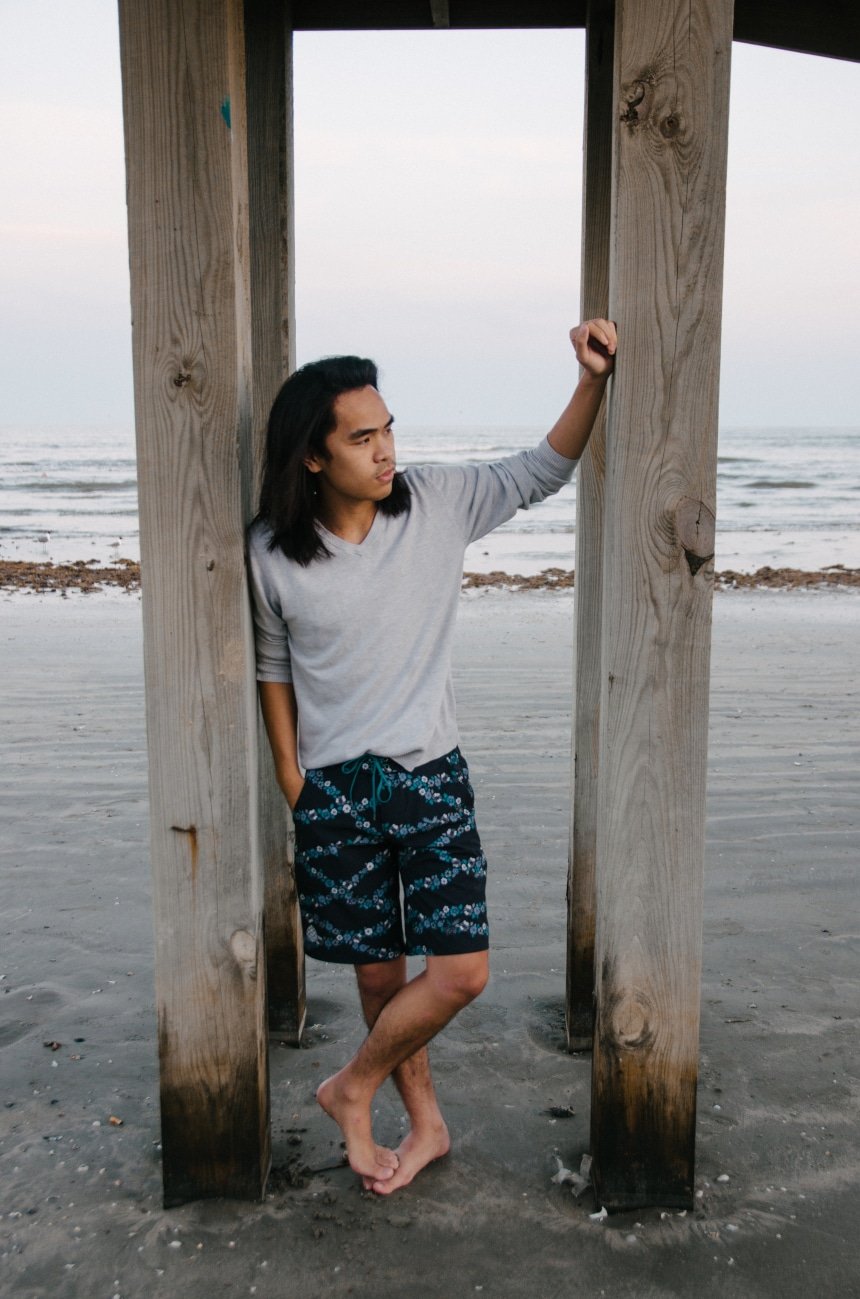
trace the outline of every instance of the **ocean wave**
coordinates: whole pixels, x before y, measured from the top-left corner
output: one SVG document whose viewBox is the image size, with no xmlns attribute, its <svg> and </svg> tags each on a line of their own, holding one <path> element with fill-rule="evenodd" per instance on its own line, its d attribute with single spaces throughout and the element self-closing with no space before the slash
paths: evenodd
<svg viewBox="0 0 860 1299">
<path fill-rule="evenodd" d="M 819 483 L 802 480 L 776 480 L 760 479 L 747 482 L 743 485 L 748 488 L 763 489 L 780 489 L 784 490 L 793 489 L 810 489 L 818 487 Z"/>
<path fill-rule="evenodd" d="M 40 479 L 36 481 L 6 483 L 3 491 L 16 492 L 30 491 L 39 493 L 60 492 L 71 492 L 84 494 L 99 493 L 113 494 L 120 491 L 137 491 L 137 479 L 118 480 L 106 479 L 101 481 L 79 480 Z"/>
<path fill-rule="evenodd" d="M 718 552 L 731 567 L 800 560 L 810 568 L 832 559 L 857 566 L 860 528 L 857 505 L 860 488 L 860 438 L 845 431 L 721 430 L 717 480 Z M 138 529 L 135 460 L 129 439 L 72 432 L 60 443 L 53 433 L 16 431 L 0 450 L 0 504 L 4 553 L 44 558 L 46 546 L 35 539 L 44 532 L 50 534 L 48 557 L 76 559 L 83 555 L 113 556 L 116 534 L 123 534 L 136 554 Z M 482 542 L 476 556 L 481 566 L 512 566 L 521 572 L 523 563 L 572 566 L 577 490 L 575 480 L 556 496 L 519 514 Z M 543 431 L 524 428 L 416 428 L 403 430 L 398 446 L 401 466 L 482 463 L 539 443 Z M 814 468 L 815 481 L 802 476 Z"/>
</svg>

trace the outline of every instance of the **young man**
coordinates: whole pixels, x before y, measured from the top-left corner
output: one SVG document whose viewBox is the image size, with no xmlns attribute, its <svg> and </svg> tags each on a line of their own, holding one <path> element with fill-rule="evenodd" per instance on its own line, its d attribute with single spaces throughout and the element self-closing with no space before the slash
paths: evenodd
<svg viewBox="0 0 860 1299">
<path fill-rule="evenodd" d="M 307 954 L 354 965 L 369 1034 L 352 1060 L 319 1087 L 316 1099 L 343 1131 L 349 1162 L 367 1188 L 384 1195 L 410 1182 L 420 1169 L 449 1150 L 449 1136 L 435 1096 L 426 1044 L 481 991 L 489 975 L 485 872 L 466 763 L 459 749 L 451 677 L 451 647 L 466 545 L 568 482 L 586 445 L 614 362 L 616 335 L 613 324 L 598 318 L 570 331 L 582 373 L 573 398 L 539 446 L 492 464 L 414 467 L 397 474 L 392 417 L 378 390 L 374 363 L 353 357 L 332 358 L 301 367 L 283 386 L 271 413 L 260 512 L 248 535 L 261 704 L 280 785 L 292 810 L 296 831 L 296 872 Z M 373 1095 L 392 1075 L 410 1118 L 410 1131 L 396 1152 L 375 1144 L 370 1120 Z M 426 956 L 425 970 L 407 982 L 405 954 Z"/>
</svg>

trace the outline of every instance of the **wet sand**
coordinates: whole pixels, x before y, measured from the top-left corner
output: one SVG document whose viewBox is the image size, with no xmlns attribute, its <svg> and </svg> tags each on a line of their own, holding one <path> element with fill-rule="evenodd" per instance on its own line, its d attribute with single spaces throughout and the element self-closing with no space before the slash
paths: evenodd
<svg viewBox="0 0 860 1299">
<path fill-rule="evenodd" d="M 0 597 L 3 668 L 3 915 L 0 993 L 0 1065 L 2 1069 L 0 1234 L 5 1293 L 23 1297 L 251 1295 L 296 1297 L 625 1296 L 640 1299 L 718 1294 L 732 1299 L 857 1294 L 860 1265 L 856 1199 L 860 1177 L 860 1072 L 856 1037 L 860 989 L 858 640 L 860 600 L 853 591 L 723 592 L 715 604 L 696 1210 L 683 1216 L 653 1208 L 593 1222 L 594 1201 L 551 1183 L 556 1154 L 573 1170 L 588 1147 L 589 1059 L 562 1049 L 572 595 L 568 592 L 469 592 L 462 604 L 456 663 L 462 737 L 477 788 L 479 819 L 491 866 L 492 983 L 432 1048 L 435 1076 L 454 1139 L 453 1154 L 389 1201 L 365 1194 L 339 1159 L 338 1133 L 312 1101 L 314 1087 L 359 1043 L 358 1009 L 350 970 L 309 961 L 309 1030 L 304 1051 L 270 1043 L 274 1175 L 263 1203 L 207 1201 L 165 1211 L 161 1206 L 139 597 L 131 593 Z M 401 1106 L 389 1086 L 378 1096 L 377 1135 L 394 1144 L 401 1129 Z"/>
</svg>

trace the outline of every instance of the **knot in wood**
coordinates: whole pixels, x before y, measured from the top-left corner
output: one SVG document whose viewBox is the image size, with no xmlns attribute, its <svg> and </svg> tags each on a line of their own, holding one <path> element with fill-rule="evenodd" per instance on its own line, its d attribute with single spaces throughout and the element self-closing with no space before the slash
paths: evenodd
<svg viewBox="0 0 860 1299">
<path fill-rule="evenodd" d="M 639 107 L 643 103 L 646 92 L 646 87 L 643 81 L 635 81 L 624 92 L 625 107 L 621 114 L 621 121 L 631 125 L 638 123 L 639 119 Z"/>
<path fill-rule="evenodd" d="M 233 956 L 237 963 L 245 968 L 251 974 L 255 973 L 256 963 L 256 943 L 254 937 L 248 930 L 238 929 L 230 937 L 230 948 Z"/>
<path fill-rule="evenodd" d="M 639 1050 L 647 1048 L 654 1039 L 654 1031 L 651 1025 L 650 1007 L 645 997 L 640 993 L 633 993 L 619 998 L 612 1011 L 611 1030 L 616 1046 L 622 1049 Z"/>
<path fill-rule="evenodd" d="M 172 381 L 174 386 L 179 389 L 182 388 L 191 382 L 191 374 L 184 371 L 179 371 L 174 377 Z"/>
<path fill-rule="evenodd" d="M 675 525 L 678 543 L 683 551 L 693 577 L 703 565 L 714 556 L 715 542 L 715 514 L 703 501 L 683 495 L 674 509 Z"/>
<path fill-rule="evenodd" d="M 655 73 L 651 68 L 646 68 L 637 79 L 627 85 L 622 91 L 622 96 L 624 104 L 620 117 L 622 122 L 632 127 L 639 125 L 641 120 L 647 115 L 648 107 L 646 100 L 649 90 L 654 86 L 656 79 Z"/>
<path fill-rule="evenodd" d="M 679 116 L 673 112 L 663 118 L 660 123 L 659 127 L 661 135 L 667 140 L 672 140 L 677 136 L 681 128 L 681 122 Z"/>
</svg>

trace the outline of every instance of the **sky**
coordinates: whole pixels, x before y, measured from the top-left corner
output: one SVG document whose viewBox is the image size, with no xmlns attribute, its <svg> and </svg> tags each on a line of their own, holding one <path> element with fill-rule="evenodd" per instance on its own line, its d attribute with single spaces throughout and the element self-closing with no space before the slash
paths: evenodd
<svg viewBox="0 0 860 1299">
<path fill-rule="evenodd" d="M 383 392 L 402 425 L 550 425 L 566 400 L 577 373 L 566 334 L 578 318 L 584 36 L 577 31 L 300 33 L 295 37 L 297 360 L 344 351 L 371 355 L 381 366 Z M 115 0 L 0 0 L 0 194 L 0 425 L 132 425 L 131 347 L 119 54 Z M 720 418 L 722 426 L 860 426 L 860 219 L 860 65 L 737 44 L 733 47 Z"/>
</svg>

